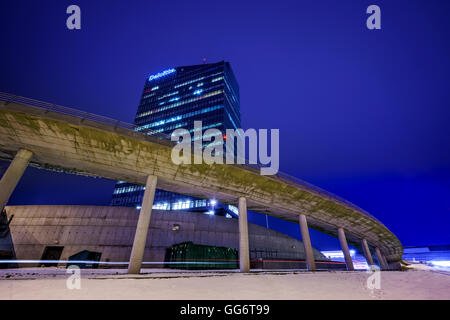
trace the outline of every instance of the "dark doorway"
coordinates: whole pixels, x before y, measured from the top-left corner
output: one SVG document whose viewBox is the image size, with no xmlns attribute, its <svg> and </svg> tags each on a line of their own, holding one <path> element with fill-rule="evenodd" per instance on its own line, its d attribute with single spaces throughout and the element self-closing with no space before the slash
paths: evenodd
<svg viewBox="0 0 450 320">
<path fill-rule="evenodd" d="M 43 254 L 41 260 L 59 260 L 61 256 L 64 247 L 62 246 L 46 246 Z M 40 264 L 47 267 L 52 266 L 57 266 L 58 263 L 50 262 L 48 263 L 42 263 Z"/>
<path fill-rule="evenodd" d="M 93 262 L 100 261 L 100 260 L 102 253 L 100 252 L 96 252 L 85 250 L 83 250 L 69 257 L 69 261 L 88 261 L 85 263 L 79 263 L 81 262 L 74 263 L 70 262 L 66 264 L 68 268 L 70 265 L 75 265 L 79 267 L 80 268 L 98 268 L 99 264 L 95 263 L 91 263 Z"/>
<path fill-rule="evenodd" d="M 15 259 L 14 254 L 14 252 L 10 250 L 0 250 L 0 260 L 13 260 Z M 16 268 L 17 266 L 17 264 L 13 263 L 0 263 L 0 269 L 5 268 Z"/>
</svg>

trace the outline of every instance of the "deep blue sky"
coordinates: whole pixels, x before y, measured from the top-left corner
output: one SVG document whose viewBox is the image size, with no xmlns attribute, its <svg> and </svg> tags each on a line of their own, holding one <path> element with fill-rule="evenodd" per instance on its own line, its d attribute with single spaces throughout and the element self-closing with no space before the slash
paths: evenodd
<svg viewBox="0 0 450 320">
<path fill-rule="evenodd" d="M 304 179 L 342 196 L 371 212 L 398 236 L 404 245 L 439 244 L 450 243 L 450 88 L 449 84 L 450 66 L 450 1 L 355 1 L 241 1 L 79 1 L 1 1 L 0 8 L 0 90 L 132 122 L 146 76 L 169 67 L 201 63 L 202 57 L 211 62 L 226 60 L 230 62 L 240 85 L 243 128 L 280 128 L 280 158 L 282 171 Z M 10 200 L 10 204 L 109 204 L 114 181 L 64 175 L 29 168 Z M 82 30 L 73 32 L 66 28 L 66 7 L 71 4 L 80 5 L 82 14 Z M 381 6 L 382 30 L 370 31 L 365 27 L 367 6 L 372 4 Z M 337 247 L 337 243 L 313 233 L 313 244 L 321 249 Z M 271 219 L 271 225 L 293 236 L 299 237 L 298 227 L 288 223 L 280 224 Z"/>
</svg>

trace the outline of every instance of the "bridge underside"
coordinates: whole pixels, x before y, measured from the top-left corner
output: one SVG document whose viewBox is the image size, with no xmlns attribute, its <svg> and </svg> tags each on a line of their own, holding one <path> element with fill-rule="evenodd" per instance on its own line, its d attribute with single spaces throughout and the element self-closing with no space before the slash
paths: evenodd
<svg viewBox="0 0 450 320">
<path fill-rule="evenodd" d="M 400 242 L 393 233 L 377 220 L 361 212 L 298 184 L 278 177 L 261 176 L 257 170 L 246 166 L 232 165 L 175 165 L 171 160 L 171 151 L 172 143 L 121 128 L 22 105 L 12 103 L 0 107 L 0 159 L 12 159 L 19 149 L 25 149 L 34 153 L 30 164 L 45 169 L 85 175 L 96 176 L 143 185 L 150 174 L 158 177 L 158 188 L 201 198 L 215 198 L 222 203 L 236 205 L 238 197 L 246 197 L 248 209 L 297 223 L 301 213 L 307 216 L 309 227 L 337 237 L 337 228 L 341 227 L 345 229 L 348 242 L 359 249 L 360 239 L 365 238 L 373 247 L 379 247 L 390 262 L 401 260 L 403 248 Z"/>
</svg>

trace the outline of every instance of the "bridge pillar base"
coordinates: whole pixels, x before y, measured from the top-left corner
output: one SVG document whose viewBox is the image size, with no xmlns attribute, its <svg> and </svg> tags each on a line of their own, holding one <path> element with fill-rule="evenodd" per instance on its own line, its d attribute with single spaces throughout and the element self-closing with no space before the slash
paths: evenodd
<svg viewBox="0 0 450 320">
<path fill-rule="evenodd" d="M 145 249 L 150 220 L 157 182 L 157 177 L 152 175 L 147 177 L 145 190 L 142 205 L 140 211 L 135 235 L 131 254 L 129 263 L 128 272 L 130 274 L 139 274 L 141 267 Z"/>
<path fill-rule="evenodd" d="M 317 270 L 316 269 L 316 268 L 313 251 L 310 238 L 308 226 L 307 222 L 306 217 L 304 214 L 300 214 L 299 219 L 300 231 L 301 231 L 303 246 L 304 244 L 304 248 L 306 259 L 308 270 L 313 271 Z"/>
<path fill-rule="evenodd" d="M 388 263 L 386 258 L 383 254 L 382 257 L 384 263 L 386 267 L 386 270 L 390 270 L 389 265 L 389 263 Z"/>
<path fill-rule="evenodd" d="M 381 269 L 385 270 L 389 268 L 388 267 L 385 263 L 384 257 L 383 257 L 379 248 L 377 247 L 376 246 L 375 251 L 377 256 Z"/>
<path fill-rule="evenodd" d="M 392 262 L 389 262 L 388 265 L 389 266 L 389 270 L 395 270 L 400 271 L 402 270 L 402 266 L 400 261 L 396 261 Z"/>
<path fill-rule="evenodd" d="M 340 243 L 344 256 L 346 264 L 347 269 L 348 271 L 352 271 L 355 269 L 354 268 L 351 256 L 349 251 L 348 244 L 346 239 L 345 232 L 343 228 L 338 228 L 338 235 Z"/>
<path fill-rule="evenodd" d="M 248 273 L 250 271 L 249 248 L 248 232 L 247 209 L 247 203 L 245 197 L 240 197 L 238 201 L 239 219 L 238 218 L 239 224 L 239 252 L 240 272 Z"/>
<path fill-rule="evenodd" d="M 0 212 L 4 209 L 10 197 L 19 181 L 27 167 L 30 160 L 33 154 L 32 152 L 24 149 L 20 149 L 15 156 L 13 160 L 4 174 L 0 181 Z"/>
<path fill-rule="evenodd" d="M 374 264 L 371 252 L 366 239 L 362 239 L 362 245 L 364 253 L 364 255 L 366 259 L 367 263 L 369 266 L 370 269 Z"/>
</svg>

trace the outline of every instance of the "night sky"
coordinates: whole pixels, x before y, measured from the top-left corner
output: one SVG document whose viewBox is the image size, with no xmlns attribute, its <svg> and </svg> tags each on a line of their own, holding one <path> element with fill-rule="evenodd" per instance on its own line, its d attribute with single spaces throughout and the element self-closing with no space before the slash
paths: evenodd
<svg viewBox="0 0 450 320">
<path fill-rule="evenodd" d="M 201 63 L 204 57 L 208 62 L 229 61 L 240 84 L 242 128 L 280 128 L 280 170 L 315 184 L 339 195 L 369 211 L 397 235 L 404 245 L 450 244 L 450 39 L 450 1 L 379 1 L 338 1 L 334 0 L 312 1 L 142 1 L 79 1 L 21 1 L 1 1 L 0 8 L 0 91 L 16 94 L 79 109 L 129 122 L 133 121 L 146 77 L 167 68 Z M 61 174 L 28 168 L 8 204 L 80 204 L 109 205 L 114 181 Z M 366 25 L 366 9 L 371 3 L 381 7 L 381 30 L 367 30 Z M 66 9 L 71 3 L 81 7 L 81 30 L 68 30 Z M 270 226 L 298 238 L 300 234 L 297 225 L 269 218 Z M 313 232 L 313 245 L 320 249 L 338 249 L 338 241 Z M 265 223 L 265 217 L 254 214 L 250 221 Z"/>
</svg>

